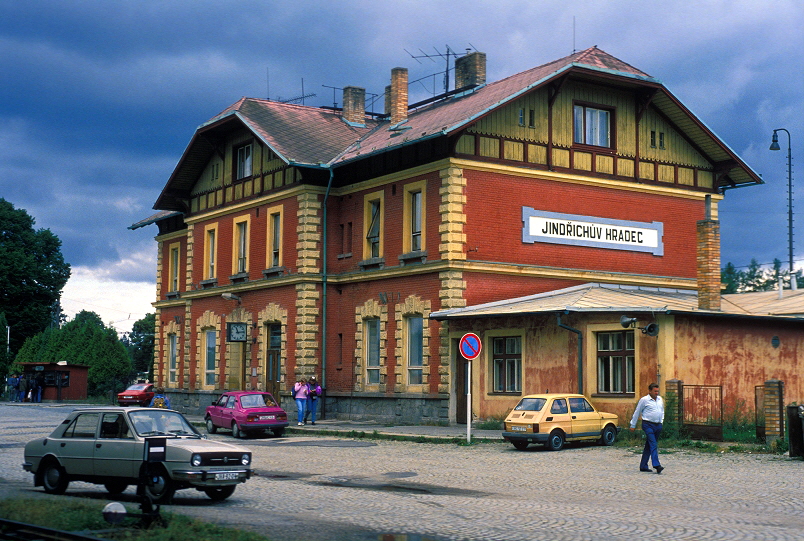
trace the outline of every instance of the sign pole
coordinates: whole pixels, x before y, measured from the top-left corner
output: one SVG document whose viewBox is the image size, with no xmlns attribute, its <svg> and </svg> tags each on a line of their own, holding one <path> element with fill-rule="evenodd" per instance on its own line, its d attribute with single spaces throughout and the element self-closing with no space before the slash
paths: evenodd
<svg viewBox="0 0 804 541">
<path fill-rule="evenodd" d="M 471 390 L 472 383 L 471 372 L 471 361 L 479 356 L 482 348 L 482 342 L 479 336 L 474 333 L 465 333 L 459 341 L 459 349 L 461 354 L 466 360 L 467 364 L 467 368 L 466 372 L 467 376 L 466 388 L 467 404 L 467 443 L 471 443 L 471 431 L 472 413 Z"/>
<path fill-rule="evenodd" d="M 472 380 L 471 375 L 471 361 L 467 360 L 466 362 L 467 366 L 467 430 L 467 444 L 471 443 L 472 412 L 471 391 Z"/>
</svg>

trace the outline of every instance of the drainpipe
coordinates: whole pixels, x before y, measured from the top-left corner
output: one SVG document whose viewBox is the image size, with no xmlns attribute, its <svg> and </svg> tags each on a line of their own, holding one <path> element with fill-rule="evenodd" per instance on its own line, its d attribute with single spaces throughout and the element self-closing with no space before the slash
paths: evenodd
<svg viewBox="0 0 804 541">
<path fill-rule="evenodd" d="M 583 337 L 581 331 L 572 327 L 566 325 L 561 322 L 561 315 L 560 312 L 557 316 L 557 323 L 559 327 L 577 334 L 578 340 L 577 356 L 578 356 L 577 366 L 578 376 L 578 394 L 583 394 Z"/>
<path fill-rule="evenodd" d="M 328 235 L 327 218 L 327 204 L 333 180 L 334 173 L 332 168 L 328 166 L 329 174 L 329 178 L 323 202 L 323 210 L 322 239 L 323 245 L 322 254 L 323 258 L 322 269 L 322 338 L 321 361 L 321 387 L 326 389 L 326 363 L 327 357 L 326 353 L 327 341 L 327 281 L 328 277 L 327 256 Z"/>
</svg>

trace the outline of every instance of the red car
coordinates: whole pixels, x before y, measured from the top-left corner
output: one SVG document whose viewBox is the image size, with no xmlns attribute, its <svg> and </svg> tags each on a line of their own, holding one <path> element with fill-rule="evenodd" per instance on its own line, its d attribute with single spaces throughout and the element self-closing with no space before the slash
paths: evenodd
<svg viewBox="0 0 804 541">
<path fill-rule="evenodd" d="M 145 407 L 149 406 L 154 395 L 153 384 L 140 383 L 129 386 L 125 391 L 117 394 L 117 401 L 120 406 L 141 406 Z"/>
<path fill-rule="evenodd" d="M 210 434 L 216 433 L 218 428 L 231 429 L 234 438 L 244 438 L 251 434 L 258 434 L 270 429 L 275 437 L 281 437 L 288 424 L 287 415 L 270 393 L 258 391 L 230 391 L 224 393 L 211 405 L 206 408 L 205 419 L 207 430 Z"/>
</svg>

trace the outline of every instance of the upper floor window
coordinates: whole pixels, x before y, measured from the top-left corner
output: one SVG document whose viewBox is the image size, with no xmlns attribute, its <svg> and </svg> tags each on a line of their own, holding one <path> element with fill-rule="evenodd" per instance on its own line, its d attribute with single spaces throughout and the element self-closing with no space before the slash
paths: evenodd
<svg viewBox="0 0 804 541">
<path fill-rule="evenodd" d="M 365 195 L 364 208 L 364 229 L 365 233 L 364 254 L 364 259 L 378 258 L 383 256 L 383 192 Z"/>
<path fill-rule="evenodd" d="M 203 275 L 204 279 L 212 279 L 216 278 L 216 267 L 217 231 L 217 225 L 209 226 L 205 229 L 204 248 L 204 270 Z"/>
<path fill-rule="evenodd" d="M 282 254 L 281 250 L 282 244 L 282 207 L 275 207 L 267 209 L 268 219 L 268 226 L 267 237 L 268 241 L 267 252 L 267 259 L 266 263 L 268 268 L 278 267 L 282 265 Z"/>
<path fill-rule="evenodd" d="M 621 394 L 634 393 L 635 346 L 634 337 L 634 331 L 617 331 L 615 332 L 603 332 L 597 333 L 597 365 L 598 393 L 616 393 Z"/>
<path fill-rule="evenodd" d="M 425 191 L 426 185 L 425 181 L 410 183 L 404 186 L 404 204 L 403 213 L 404 217 L 403 232 L 404 237 L 403 242 L 403 250 L 405 253 L 421 251 L 424 250 L 425 242 L 425 219 L 424 215 L 425 201 Z"/>
<path fill-rule="evenodd" d="M 365 359 L 366 369 L 366 385 L 376 385 L 380 383 L 380 320 L 375 318 L 364 320 Z"/>
<path fill-rule="evenodd" d="M 493 388 L 494 392 L 521 392 L 522 366 L 521 341 L 521 337 L 499 337 L 493 339 L 493 348 L 492 352 L 493 366 Z"/>
<path fill-rule="evenodd" d="M 610 147 L 611 131 L 611 111 L 582 105 L 574 105 L 574 143 L 606 147 Z"/>
<path fill-rule="evenodd" d="M 248 272 L 249 233 L 249 227 L 250 217 L 247 216 L 235 219 L 234 223 L 233 256 L 233 274 L 239 274 Z"/>
<path fill-rule="evenodd" d="M 422 371 L 423 361 L 423 318 L 420 314 L 406 317 L 407 323 L 407 349 L 408 385 L 418 385 L 423 383 Z"/>
<path fill-rule="evenodd" d="M 169 273 L 169 292 L 175 292 L 179 291 L 179 278 L 180 256 L 180 245 L 176 244 L 170 246 Z"/>
<path fill-rule="evenodd" d="M 235 180 L 237 180 L 252 176 L 253 173 L 252 168 L 252 144 L 248 144 L 237 148 L 235 152 L 236 174 Z"/>
<path fill-rule="evenodd" d="M 176 334 L 168 334 L 168 360 L 169 382 L 172 383 L 177 383 L 177 372 L 178 342 L 178 338 Z"/>
</svg>

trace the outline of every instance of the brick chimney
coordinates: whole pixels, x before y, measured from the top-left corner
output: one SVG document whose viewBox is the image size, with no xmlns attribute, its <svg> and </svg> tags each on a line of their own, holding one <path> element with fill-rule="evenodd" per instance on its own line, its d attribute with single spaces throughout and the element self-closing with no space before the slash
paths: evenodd
<svg viewBox="0 0 804 541">
<path fill-rule="evenodd" d="M 365 123 L 365 89 L 360 87 L 348 86 L 343 89 L 343 119 L 350 123 L 364 125 Z"/>
<path fill-rule="evenodd" d="M 698 308 L 702 310 L 710 310 L 719 311 L 721 307 L 720 240 L 719 221 L 711 219 L 711 195 L 706 195 L 706 210 L 705 219 L 697 222 L 697 272 Z"/>
<path fill-rule="evenodd" d="M 486 83 L 486 54 L 476 51 L 459 58 L 455 60 L 455 89 L 459 89 L 471 85 L 480 85 Z"/>
<path fill-rule="evenodd" d="M 408 102 L 408 72 L 407 68 L 396 67 L 392 69 L 390 92 L 390 119 L 392 124 L 397 124 L 407 118 Z"/>
</svg>

